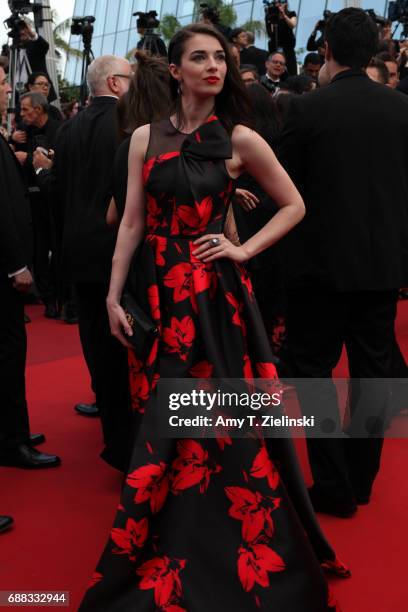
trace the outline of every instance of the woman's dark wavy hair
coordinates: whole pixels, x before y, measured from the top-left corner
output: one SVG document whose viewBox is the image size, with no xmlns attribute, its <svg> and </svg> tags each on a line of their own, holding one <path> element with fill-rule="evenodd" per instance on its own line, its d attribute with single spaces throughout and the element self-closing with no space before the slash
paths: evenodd
<svg viewBox="0 0 408 612">
<path fill-rule="evenodd" d="M 146 52 L 137 50 L 135 54 L 137 61 L 136 71 L 130 82 L 128 92 L 119 100 L 117 110 L 120 136 L 123 140 L 139 127 L 169 117 L 171 113 L 170 78 L 167 61 L 161 57 L 153 56 Z"/>
<path fill-rule="evenodd" d="M 169 64 L 180 65 L 186 42 L 198 34 L 210 36 L 217 39 L 225 53 L 227 70 L 223 89 L 215 98 L 215 107 L 214 112 L 229 133 L 231 133 L 235 125 L 240 124 L 252 127 L 251 119 L 252 111 L 246 88 L 242 81 L 239 71 L 232 58 L 229 48 L 229 44 L 225 37 L 215 28 L 209 25 L 201 23 L 196 23 L 183 28 L 176 33 L 170 42 L 168 49 Z M 170 87 L 173 104 L 173 111 L 177 116 L 178 128 L 182 123 L 182 117 L 181 98 L 179 94 L 179 85 L 177 80 L 170 76 Z"/>
<path fill-rule="evenodd" d="M 247 91 L 253 110 L 253 119 L 255 131 L 265 139 L 271 147 L 276 144 L 281 128 L 276 101 L 270 94 L 262 84 L 255 83 L 247 86 Z"/>
</svg>

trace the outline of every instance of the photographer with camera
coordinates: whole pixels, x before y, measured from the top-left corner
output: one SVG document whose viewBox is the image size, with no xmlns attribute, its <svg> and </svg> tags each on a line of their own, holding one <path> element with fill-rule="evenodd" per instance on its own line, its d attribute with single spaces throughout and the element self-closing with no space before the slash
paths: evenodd
<svg viewBox="0 0 408 612">
<path fill-rule="evenodd" d="M 31 73 L 35 73 L 40 72 L 46 76 L 51 86 L 48 95 L 49 102 L 56 100 L 57 96 L 48 73 L 46 63 L 46 58 L 49 48 L 49 43 L 33 29 L 30 26 L 25 20 L 21 18 L 15 22 L 15 30 L 14 34 L 18 33 L 18 37 L 14 44 L 16 44 L 24 51 L 29 67 Z M 27 73 L 25 80 L 30 76 Z"/>
<path fill-rule="evenodd" d="M 297 16 L 295 11 L 290 11 L 288 2 L 281 0 L 274 0 L 271 2 L 264 0 L 265 8 L 265 19 L 266 27 L 269 38 L 268 48 L 270 53 L 282 50 L 286 58 L 287 71 L 291 75 L 297 75 L 297 63 L 295 51 L 296 39 L 294 31 L 297 24 Z"/>
<path fill-rule="evenodd" d="M 306 49 L 310 52 L 317 52 L 319 55 L 323 64 L 325 60 L 324 35 L 325 27 L 327 18 L 331 15 L 330 11 L 324 11 L 323 18 L 318 21 L 307 42 Z M 319 32 L 321 34 L 318 36 Z"/>
<path fill-rule="evenodd" d="M 165 44 L 158 34 L 154 33 L 154 29 L 159 28 L 160 22 L 157 18 L 157 11 L 150 11 L 146 13 L 139 12 L 133 14 L 138 17 L 136 24 L 137 31 L 141 38 L 137 44 L 137 50 L 142 50 L 150 52 L 153 55 L 159 56 L 167 58 L 167 49 Z"/>
<path fill-rule="evenodd" d="M 211 6 L 206 3 L 200 3 L 200 17 L 199 21 L 208 25 L 212 25 L 219 31 L 229 40 L 231 40 L 232 30 L 231 28 L 220 23 L 220 17 L 219 12 L 216 6 Z"/>
</svg>

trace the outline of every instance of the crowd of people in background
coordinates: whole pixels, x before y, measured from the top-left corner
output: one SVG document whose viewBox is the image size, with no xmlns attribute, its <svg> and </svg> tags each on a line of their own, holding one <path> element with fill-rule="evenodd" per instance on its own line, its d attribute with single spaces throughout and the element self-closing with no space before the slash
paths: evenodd
<svg viewBox="0 0 408 612">
<path fill-rule="evenodd" d="M 55 101 L 52 84 L 45 69 L 31 71 L 12 117 L 12 130 L 7 128 L 7 61 L 0 62 L 0 111 L 2 119 L 2 188 L 28 204 L 22 214 L 24 227 L 32 220 L 33 256 L 29 255 L 29 241 L 12 235 L 14 224 L 7 216 L 8 252 L 1 257 L 0 279 L 8 301 L 2 307 L 0 343 L 9 343 L 8 352 L 18 357 L 1 359 L 6 365 L 0 379 L 8 389 L 13 414 L 1 439 L 6 444 L 0 454 L 0 465 L 34 468 L 59 466 L 60 458 L 35 450 L 44 437 L 30 434 L 24 386 L 25 334 L 19 315 L 21 308 L 20 293 L 25 295 L 25 302 L 43 303 L 45 317 L 79 324 L 81 344 L 95 394 L 95 404 L 78 403 L 75 410 L 84 416 L 101 416 L 104 441 L 103 460 L 126 474 L 133 443 L 133 415 L 146 391 L 137 360 L 130 359 L 131 383 L 127 350 L 112 336 L 106 305 L 112 259 L 117 233 L 125 208 L 131 135 L 142 126 L 168 119 L 183 90 L 182 81 L 170 96 L 168 62 L 138 49 L 133 64 L 124 58 L 105 56 L 95 59 L 88 70 L 89 97 L 86 109 L 81 109 L 77 100 Z M 355 165 L 367 150 L 359 143 L 348 159 L 342 134 L 336 142 L 320 141 L 319 118 L 330 133 L 330 117 L 323 117 L 329 104 L 339 128 L 343 110 L 330 96 L 336 96 L 356 114 L 349 118 L 354 126 L 359 114 L 365 139 L 377 127 L 366 124 L 365 109 L 352 107 L 352 84 L 362 99 L 367 96 L 373 116 L 381 117 L 380 103 L 400 114 L 408 105 L 408 41 L 392 41 L 389 25 L 379 28 L 377 50 L 372 43 L 374 27 L 362 11 L 344 13 L 345 24 L 352 29 L 356 20 L 366 28 L 360 52 L 356 41 L 343 40 L 334 19 L 329 27 L 331 47 L 325 41 L 320 21 L 308 42 L 308 51 L 301 67 L 297 66 L 293 31 L 297 16 L 289 11 L 282 18 L 281 46 L 267 51 L 256 47 L 254 33 L 238 28 L 229 32 L 229 62 L 236 64 L 239 81 L 236 87 L 246 104 L 248 125 L 274 150 L 281 153 L 282 162 L 304 198 L 307 211 L 328 196 L 338 174 L 356 180 Z M 346 341 L 355 377 L 361 376 L 364 364 L 369 376 L 384 377 L 391 376 L 406 377 L 406 366 L 394 335 L 395 291 L 405 298 L 406 265 L 400 265 L 400 240 L 393 227 L 406 220 L 405 179 L 397 166 L 400 192 L 392 194 L 396 212 L 393 221 L 383 200 L 378 196 L 377 224 L 386 223 L 392 244 L 389 265 L 377 239 L 378 277 L 372 280 L 371 261 L 356 267 L 345 272 L 340 241 L 347 233 L 346 220 L 356 213 L 346 209 L 341 190 L 333 199 L 334 215 L 339 219 L 332 245 L 326 245 L 333 288 L 327 292 L 321 288 L 318 268 L 303 271 L 307 281 L 312 273 L 310 294 L 294 282 L 288 290 L 287 272 L 297 275 L 309 257 L 314 257 L 313 233 L 327 228 L 325 213 L 319 211 L 298 229 L 304 241 L 296 243 L 297 229 L 292 232 L 295 248 L 289 252 L 285 241 L 274 244 L 247 262 L 251 278 L 280 376 L 329 378 Z M 344 449 L 321 440 L 309 442 L 309 453 L 316 486 L 309 496 L 316 510 L 340 516 L 352 516 L 359 505 L 369 503 L 372 485 L 379 469 L 382 441 L 364 445 L 362 457 L 353 444 Z M 232 206 L 233 216 L 230 240 L 242 244 L 252 239 L 279 211 L 275 201 L 252 175 L 245 172 L 238 177 Z M 379 367 L 374 367 L 373 347 L 362 332 L 364 316 L 370 317 L 371 330 L 387 348 L 387 356 Z M 342 337 L 352 312 L 362 337 Z M 349 456 L 366 470 L 359 481 L 351 472 Z M 392 168 L 379 167 L 376 177 L 392 175 Z M 337 166 L 329 164 L 332 148 L 337 146 Z M 407 119 L 403 119 L 399 143 L 408 133 Z M 361 203 L 370 197 L 363 186 L 358 188 Z M 343 328 L 333 331 L 336 316 L 342 320 Z M 333 332 L 329 349 L 322 346 L 329 333 Z M 11 331 L 3 326 L 14 311 Z M 405 154 L 395 145 L 393 153 L 403 159 Z M 29 30 L 30 41 L 38 43 L 38 36 Z M 307 413 L 309 398 L 303 398 L 302 406 Z M 356 244 L 365 241 L 356 229 Z M 338 241 L 339 251 L 333 254 L 330 248 Z M 301 244 L 311 246 L 309 253 L 303 253 Z M 363 355 L 360 341 L 369 347 Z M 362 225 L 366 222 L 365 209 L 361 213 Z M 348 295 L 339 303 L 338 292 Z M 285 321 L 290 322 L 286 338 Z M 390 144 L 381 140 L 377 147 Z M 355 258 L 367 255 L 361 250 Z M 329 474 L 330 464 L 337 468 Z"/>
</svg>

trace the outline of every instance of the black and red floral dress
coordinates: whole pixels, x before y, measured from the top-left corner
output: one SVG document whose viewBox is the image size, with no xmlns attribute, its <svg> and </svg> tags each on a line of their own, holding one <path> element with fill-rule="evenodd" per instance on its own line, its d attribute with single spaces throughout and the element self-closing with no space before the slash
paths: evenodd
<svg viewBox="0 0 408 612">
<path fill-rule="evenodd" d="M 149 410 L 159 378 L 275 378 L 276 373 L 265 331 L 245 268 L 225 259 L 206 264 L 193 257 L 193 241 L 201 235 L 221 232 L 233 191 L 233 182 L 226 171 L 225 160 L 232 156 L 231 139 L 217 118 L 213 117 L 188 136 L 174 129 L 169 120 L 152 125 L 149 149 L 143 173 L 146 196 L 146 237 L 138 256 L 133 287 L 160 328 L 160 335 L 145 363 L 130 355 L 131 386 L 134 408 L 140 421 L 131 464 L 110 538 L 79 610 L 130 612 L 329 612 L 337 609 L 319 564 L 336 556 L 321 532 L 310 505 L 291 441 L 248 439 L 164 439 L 159 436 Z"/>
</svg>

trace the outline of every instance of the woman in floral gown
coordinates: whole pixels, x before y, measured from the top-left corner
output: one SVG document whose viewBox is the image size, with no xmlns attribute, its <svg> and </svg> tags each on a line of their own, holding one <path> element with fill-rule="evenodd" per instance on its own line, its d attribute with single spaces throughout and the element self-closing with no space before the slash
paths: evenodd
<svg viewBox="0 0 408 612">
<path fill-rule="evenodd" d="M 348 575 L 321 532 L 310 505 L 291 441 L 251 439 L 166 439 L 159 436 L 152 408 L 156 398 L 155 389 L 159 378 L 275 378 L 276 373 L 263 325 L 243 263 L 284 236 L 304 215 L 304 206 L 296 189 L 263 139 L 244 125 L 249 113 L 238 71 L 232 64 L 224 38 L 210 27 L 199 23 L 179 31 L 169 46 L 169 59 L 176 110 L 170 119 L 135 130 L 130 148 L 127 202 L 114 255 L 108 305 L 112 333 L 127 346 L 131 330 L 119 302 L 135 247 L 141 244 L 132 285 L 161 332 L 145 362 L 138 360 L 130 350 L 130 370 L 134 409 L 140 420 L 132 460 L 110 537 L 80 610 L 131 612 L 250 612 L 260 610 L 279 612 L 326 612 L 337 609 L 322 572 L 322 567 Z M 246 169 L 281 208 L 270 222 L 242 246 L 234 246 L 223 233 L 225 217 L 234 191 L 234 179 Z"/>
</svg>

